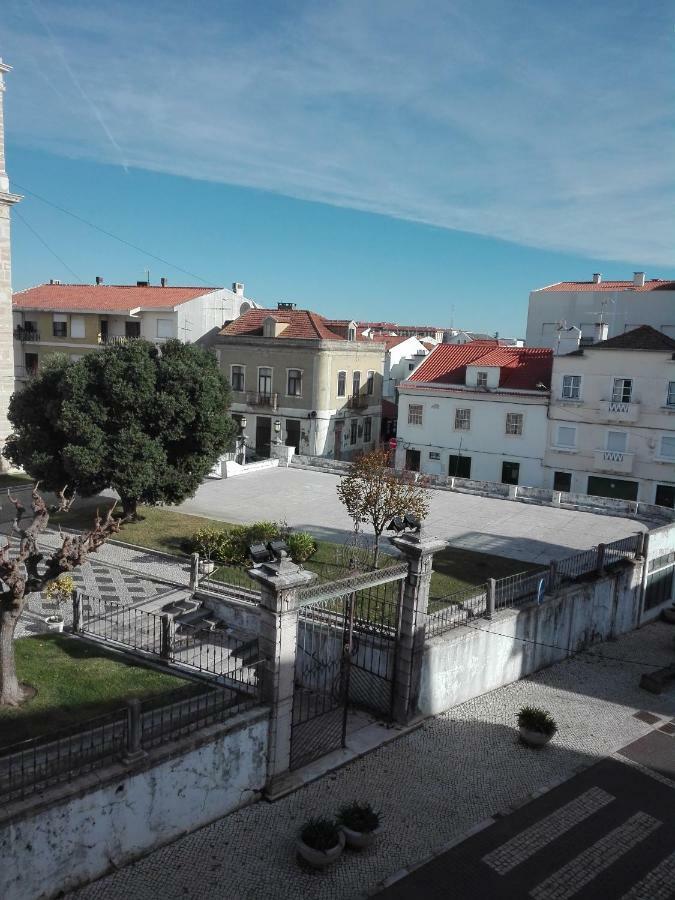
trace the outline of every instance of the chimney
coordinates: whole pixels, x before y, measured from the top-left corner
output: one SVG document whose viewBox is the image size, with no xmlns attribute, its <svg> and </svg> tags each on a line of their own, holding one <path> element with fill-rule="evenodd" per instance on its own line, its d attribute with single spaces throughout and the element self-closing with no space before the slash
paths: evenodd
<svg viewBox="0 0 675 900">
<path fill-rule="evenodd" d="M 634 272 L 633 283 L 634 287 L 644 287 L 645 281 L 645 272 Z"/>
<path fill-rule="evenodd" d="M 95 279 L 95 283 L 97 286 L 102 284 L 103 280 L 104 279 L 100 276 L 96 276 Z"/>
<path fill-rule="evenodd" d="M 140 280 L 138 281 L 137 282 L 137 287 L 148 287 L 149 285 L 149 281 L 145 280 Z"/>
<path fill-rule="evenodd" d="M 166 287 L 168 282 L 168 281 L 167 277 L 164 276 L 160 278 L 160 281 L 161 287 Z"/>
<path fill-rule="evenodd" d="M 235 282 L 236 283 L 232 283 L 232 290 L 236 295 L 240 296 L 244 296 L 244 284 Z"/>
<path fill-rule="evenodd" d="M 608 331 L 608 324 L 603 322 L 596 322 L 594 325 L 593 343 L 597 343 L 603 341 L 607 339 Z"/>
<path fill-rule="evenodd" d="M 52 285 L 60 285 L 62 282 L 60 280 L 56 279 L 50 279 L 49 284 Z"/>
<path fill-rule="evenodd" d="M 596 284 L 600 284 L 602 280 L 602 276 L 600 272 L 596 273 L 593 273 L 592 280 L 592 282 Z"/>
</svg>

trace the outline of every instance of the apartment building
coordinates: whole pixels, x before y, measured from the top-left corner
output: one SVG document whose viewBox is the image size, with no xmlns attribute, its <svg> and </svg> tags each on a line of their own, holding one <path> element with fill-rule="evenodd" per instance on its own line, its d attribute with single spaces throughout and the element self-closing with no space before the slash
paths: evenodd
<svg viewBox="0 0 675 900">
<path fill-rule="evenodd" d="M 157 286 L 141 280 L 135 285 L 107 285 L 99 277 L 94 284 L 64 284 L 54 281 L 14 293 L 12 298 L 15 377 L 18 386 L 26 378 L 35 373 L 46 356 L 55 352 L 65 353 L 75 360 L 102 347 L 140 337 L 158 344 L 172 338 L 194 343 L 225 323 L 257 305 L 244 296 L 244 284 L 235 283 L 231 290 L 219 287 L 173 287 L 163 277 Z"/>
<path fill-rule="evenodd" d="M 648 502 L 671 507 L 675 506 L 675 339 L 649 326 L 640 326 L 627 332 L 554 358 L 547 444 L 544 461 L 546 486 L 560 490 Z"/>
<path fill-rule="evenodd" d="M 275 309 L 252 309 L 221 330 L 215 345 L 221 368 L 232 386 L 232 415 L 239 419 L 246 442 L 259 455 L 268 457 L 272 441 L 281 441 L 301 454 L 347 459 L 376 445 L 379 440 L 385 346 L 360 335 L 356 322 L 335 323 L 330 327 L 328 321 L 312 311 L 296 309 L 293 304 L 282 303 Z"/>
<path fill-rule="evenodd" d="M 593 343 L 594 330 L 598 322 L 607 323 L 609 339 L 642 325 L 649 325 L 675 339 L 675 281 L 656 279 L 645 280 L 645 272 L 635 272 L 632 280 L 616 281 L 604 281 L 600 273 L 595 273 L 590 281 L 557 283 L 531 291 L 529 299 L 526 340 L 526 345 L 533 347 L 553 347 L 559 325 L 575 326 L 582 331 L 582 344 Z"/>
<path fill-rule="evenodd" d="M 437 346 L 408 379 L 399 385 L 399 409 L 395 466 L 416 471 L 505 483 L 541 486 L 543 479 L 543 459 L 546 446 L 547 414 L 553 352 L 548 349 L 501 347 L 497 340 L 476 340 L 465 344 Z"/>
</svg>

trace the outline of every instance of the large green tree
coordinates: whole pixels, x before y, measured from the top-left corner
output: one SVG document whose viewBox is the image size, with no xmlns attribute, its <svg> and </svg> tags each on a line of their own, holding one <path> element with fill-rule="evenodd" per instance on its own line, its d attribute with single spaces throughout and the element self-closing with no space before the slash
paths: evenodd
<svg viewBox="0 0 675 900">
<path fill-rule="evenodd" d="M 215 356 L 197 346 L 172 340 L 158 348 L 142 339 L 89 354 L 74 364 L 59 354 L 47 360 L 39 374 L 10 399 L 9 418 L 14 431 L 5 444 L 5 456 L 41 482 L 43 489 L 60 490 L 65 486 L 86 497 L 111 487 L 119 494 L 125 518 L 136 516 L 137 504 L 177 503 L 192 495 L 222 453 L 231 446 L 236 429 L 227 412 L 230 395 L 228 382 L 220 373 Z"/>
</svg>

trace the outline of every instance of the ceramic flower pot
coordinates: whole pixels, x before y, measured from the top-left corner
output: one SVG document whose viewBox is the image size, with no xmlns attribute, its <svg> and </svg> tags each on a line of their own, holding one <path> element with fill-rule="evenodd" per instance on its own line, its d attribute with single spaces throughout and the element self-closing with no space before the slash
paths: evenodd
<svg viewBox="0 0 675 900">
<path fill-rule="evenodd" d="M 544 747 L 551 739 L 552 735 L 543 734 L 543 732 L 532 730 L 520 725 L 519 730 L 520 736 L 522 741 L 529 746 L 536 747 Z"/>
<path fill-rule="evenodd" d="M 381 826 L 370 832 L 362 832 L 353 830 L 344 825 L 339 826 L 344 833 L 347 846 L 352 849 L 360 850 L 370 847 L 375 841 L 382 830 Z"/>
<path fill-rule="evenodd" d="M 214 562 L 209 560 L 202 560 L 199 564 L 200 573 L 204 575 L 212 574 L 216 567 Z"/>
<path fill-rule="evenodd" d="M 329 865 L 338 859 L 342 853 L 345 845 L 345 834 L 340 830 L 338 838 L 338 843 L 332 848 L 326 851 L 317 850 L 307 845 L 299 838 L 296 845 L 298 854 L 312 867 L 316 869 L 321 869 Z"/>
<path fill-rule="evenodd" d="M 50 632 L 63 632 L 64 628 L 64 621 L 63 616 L 57 615 L 46 616 L 45 621 L 46 630 Z"/>
</svg>

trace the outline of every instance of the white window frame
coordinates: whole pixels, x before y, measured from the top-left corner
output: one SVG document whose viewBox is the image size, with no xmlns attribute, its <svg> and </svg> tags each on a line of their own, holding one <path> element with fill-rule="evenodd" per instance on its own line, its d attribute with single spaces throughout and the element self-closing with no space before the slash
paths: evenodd
<svg viewBox="0 0 675 900">
<path fill-rule="evenodd" d="M 624 430 L 608 429 L 605 436 L 605 449 L 607 452 L 626 453 L 628 452 L 628 440 L 629 436 L 627 431 Z M 610 439 L 610 435 L 614 434 L 624 436 L 624 444 L 623 449 L 617 449 L 609 447 Z"/>
<path fill-rule="evenodd" d="M 582 375 L 568 374 L 562 376 L 561 391 L 561 400 L 581 400 Z M 566 379 L 572 382 L 566 387 Z M 568 386 L 570 391 L 565 391 Z"/>
<path fill-rule="evenodd" d="M 375 374 L 374 370 L 368 370 L 366 378 L 366 395 L 371 397 L 374 393 L 374 378 Z"/>
<path fill-rule="evenodd" d="M 669 381 L 666 394 L 666 407 L 675 407 L 675 381 Z"/>
<path fill-rule="evenodd" d="M 303 394 L 304 370 L 296 367 L 286 368 L 286 396 L 289 397 L 302 398 Z M 290 383 L 290 372 L 295 372 L 299 373 L 300 390 L 299 393 L 289 393 Z"/>
<path fill-rule="evenodd" d="M 157 318 L 156 323 L 156 337 L 163 339 L 169 339 L 174 337 L 174 320 L 165 318 Z M 160 324 L 161 322 L 164 328 L 160 329 Z M 162 331 L 166 331 L 169 333 L 162 333 Z M 168 330 L 166 327 L 168 324 Z"/>
<path fill-rule="evenodd" d="M 239 364 L 230 364 L 230 384 L 233 391 L 242 392 L 246 391 L 246 366 Z M 234 368 L 240 369 L 243 377 L 243 386 L 240 388 L 235 388 L 234 383 L 233 372 Z"/>
<path fill-rule="evenodd" d="M 476 372 L 476 387 L 488 387 L 488 372 L 481 370 Z"/>
<path fill-rule="evenodd" d="M 273 383 L 274 371 L 273 367 L 267 366 L 257 366 L 257 393 L 263 396 L 271 396 L 273 392 Z M 260 374 L 262 369 L 270 371 L 270 388 L 269 392 L 263 391 L 260 388 Z"/>
<path fill-rule="evenodd" d="M 68 316 L 64 314 L 53 313 L 52 318 L 52 336 L 59 338 L 68 338 Z M 56 324 L 62 325 L 65 324 L 65 334 L 59 335 L 55 334 L 54 328 Z"/>
<path fill-rule="evenodd" d="M 346 382 L 347 370 L 339 370 L 337 374 L 337 383 L 336 388 L 337 392 L 336 395 L 338 398 L 342 397 L 346 397 Z M 340 391 L 340 377 L 342 374 L 344 377 L 342 391 Z"/>
<path fill-rule="evenodd" d="M 459 431 L 471 431 L 471 408 L 455 408 L 454 425 L 454 430 Z"/>
<path fill-rule="evenodd" d="M 626 377 L 614 377 L 612 381 L 612 390 L 611 401 L 615 403 L 633 403 L 633 397 L 634 379 Z M 624 399 L 625 385 L 627 381 L 630 385 L 628 399 Z M 617 388 L 620 383 L 622 386 L 620 390 L 621 396 L 617 396 Z"/>
<path fill-rule="evenodd" d="M 365 417 L 363 421 L 363 439 L 364 443 L 369 443 L 372 439 L 372 417 Z"/>
<path fill-rule="evenodd" d="M 507 412 L 505 419 L 505 434 L 508 436 L 520 436 L 523 434 L 524 426 L 524 414 L 519 412 Z M 517 430 L 512 430 L 515 424 Z M 509 423 L 510 417 L 512 421 Z"/>
<path fill-rule="evenodd" d="M 361 387 L 361 370 L 353 370 L 352 375 L 352 395 L 356 397 L 360 395 Z M 355 387 L 356 383 L 357 375 L 358 377 L 358 386 Z"/>
<path fill-rule="evenodd" d="M 671 434 L 666 435 L 661 435 L 659 441 L 659 459 L 666 461 L 670 463 L 675 462 L 675 435 Z M 665 441 L 673 441 L 673 456 L 664 454 L 663 449 Z"/>
<path fill-rule="evenodd" d="M 74 339 L 84 339 L 86 336 L 86 321 L 84 316 L 71 316 L 70 323 L 70 337 Z"/>
<path fill-rule="evenodd" d="M 567 450 L 571 450 L 576 449 L 577 443 L 577 429 L 576 425 L 570 424 L 558 424 L 556 428 L 555 443 L 556 448 Z M 566 429 L 573 432 L 573 440 L 571 444 L 562 443 L 560 439 L 560 433 L 561 429 Z"/>
<path fill-rule="evenodd" d="M 408 425 L 416 427 L 423 427 L 424 411 L 423 404 L 416 404 L 408 403 Z"/>
</svg>

